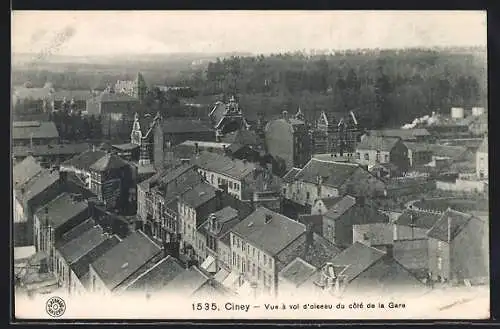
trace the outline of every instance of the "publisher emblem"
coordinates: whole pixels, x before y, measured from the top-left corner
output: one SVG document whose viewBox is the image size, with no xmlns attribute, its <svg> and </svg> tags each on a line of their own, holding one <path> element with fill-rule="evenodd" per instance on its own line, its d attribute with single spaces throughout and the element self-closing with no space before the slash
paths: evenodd
<svg viewBox="0 0 500 329">
<path fill-rule="evenodd" d="M 66 305 L 63 299 L 59 297 L 55 296 L 56 297 L 52 297 L 47 301 L 46 306 L 46 313 L 53 317 L 59 317 L 63 315 L 66 309 Z"/>
</svg>

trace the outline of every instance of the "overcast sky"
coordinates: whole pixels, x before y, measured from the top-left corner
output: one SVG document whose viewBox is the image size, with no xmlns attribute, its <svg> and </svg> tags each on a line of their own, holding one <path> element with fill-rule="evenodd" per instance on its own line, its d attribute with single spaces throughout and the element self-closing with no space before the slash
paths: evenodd
<svg viewBox="0 0 500 329">
<path fill-rule="evenodd" d="M 17 11 L 12 14 L 12 49 L 14 53 L 30 53 L 51 49 L 53 53 L 64 55 L 99 55 L 188 52 L 230 52 L 235 51 L 261 53 L 317 49 L 393 48 L 421 46 L 486 46 L 486 13 L 478 11 L 417 12 L 331 11 L 171 11 L 126 11 L 89 12 L 61 11 L 27 12 Z M 66 37 L 56 40 L 63 30 Z"/>
</svg>

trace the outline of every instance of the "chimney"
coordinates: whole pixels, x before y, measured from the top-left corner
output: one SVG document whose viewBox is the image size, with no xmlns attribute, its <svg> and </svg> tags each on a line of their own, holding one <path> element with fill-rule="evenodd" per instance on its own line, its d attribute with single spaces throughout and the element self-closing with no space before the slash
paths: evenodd
<svg viewBox="0 0 500 329">
<path fill-rule="evenodd" d="M 305 249 L 304 253 L 306 254 L 309 250 L 309 249 L 312 245 L 314 241 L 314 234 L 313 227 L 313 223 L 309 222 L 308 221 L 306 225 L 305 240 Z"/>
<path fill-rule="evenodd" d="M 65 185 L 67 182 L 67 172 L 65 171 L 60 171 L 59 173 L 59 177 L 60 183 L 61 185 Z"/>
<path fill-rule="evenodd" d="M 218 211 L 222 209 L 223 207 L 223 191 L 222 189 L 218 189 L 215 191 L 216 205 L 216 211 Z"/>
<path fill-rule="evenodd" d="M 270 222 L 272 220 L 273 216 L 270 214 L 266 214 L 265 217 L 265 222 L 266 224 Z"/>
<path fill-rule="evenodd" d="M 197 156 L 200 152 L 199 148 L 199 144 L 196 142 L 194 143 L 195 147 L 195 153 Z"/>
</svg>

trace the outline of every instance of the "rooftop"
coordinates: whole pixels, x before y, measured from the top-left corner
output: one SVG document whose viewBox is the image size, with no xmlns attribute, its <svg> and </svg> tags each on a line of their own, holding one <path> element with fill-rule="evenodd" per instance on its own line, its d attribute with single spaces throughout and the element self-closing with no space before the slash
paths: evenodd
<svg viewBox="0 0 500 329">
<path fill-rule="evenodd" d="M 66 243 L 68 243 L 73 240 L 76 239 L 89 230 L 95 227 L 97 225 L 96 224 L 95 220 L 91 217 L 89 217 L 89 218 L 71 229 L 63 234 L 60 240 L 60 244 L 58 245 L 63 245 Z"/>
<path fill-rule="evenodd" d="M 403 211 L 403 212 L 395 222 L 396 225 L 410 226 L 413 225 L 418 228 L 427 229 L 427 230 L 433 227 L 442 215 L 429 212 L 412 210 L 407 209 Z"/>
<path fill-rule="evenodd" d="M 238 219 L 238 211 L 230 206 L 226 206 L 226 207 L 212 214 L 215 220 L 219 225 L 215 228 L 211 228 L 212 232 L 219 236 L 221 236 L 227 232 L 236 222 L 235 219 Z M 211 221 L 210 216 L 205 222 L 200 225 L 200 228 L 205 231 L 210 229 Z M 232 226 L 231 223 L 235 223 Z"/>
<path fill-rule="evenodd" d="M 417 137 L 425 136 L 429 136 L 431 135 L 427 129 L 423 128 L 416 128 L 412 129 L 390 129 L 374 130 L 370 130 L 370 134 L 377 136 L 393 137 L 400 138 L 403 140 L 411 140 Z"/>
<path fill-rule="evenodd" d="M 43 193 L 46 189 L 54 184 L 57 184 L 59 180 L 59 172 L 52 172 L 49 170 L 43 170 L 36 175 L 23 185 L 24 193 L 21 191 L 19 191 L 19 198 L 25 203 L 29 201 L 39 194 Z"/>
<path fill-rule="evenodd" d="M 85 285 L 84 281 L 88 279 L 89 268 L 90 264 L 91 264 L 103 255 L 108 251 L 120 243 L 120 239 L 115 235 L 108 237 L 104 240 L 91 251 L 87 253 L 72 264 L 70 266 L 72 270 L 81 281 Z"/>
<path fill-rule="evenodd" d="M 255 211 L 230 230 L 239 236 L 243 239 L 248 241 L 264 251 L 270 253 L 273 257 L 306 231 L 305 225 L 295 221 L 285 216 L 263 207 L 258 207 Z"/>
<path fill-rule="evenodd" d="M 71 167 L 78 168 L 76 169 L 88 171 L 93 164 L 106 155 L 105 151 L 95 150 L 89 150 L 82 153 L 62 163 L 62 166 Z"/>
<path fill-rule="evenodd" d="M 181 263 L 175 258 L 171 256 L 167 256 L 161 260 L 151 268 L 133 281 L 126 289 L 129 290 L 136 290 L 157 291 L 163 288 L 178 275 L 182 273 L 185 270 Z"/>
<path fill-rule="evenodd" d="M 244 145 L 254 146 L 259 145 L 260 141 L 259 138 L 255 132 L 251 130 L 237 130 L 237 131 L 227 134 L 221 138 L 222 142 L 227 143 L 231 143 L 229 144 L 235 143 L 239 144 Z"/>
<path fill-rule="evenodd" d="M 455 238 L 469 222 L 470 220 L 474 219 L 481 220 L 474 217 L 473 215 L 464 213 L 450 209 L 444 212 L 439 220 L 435 224 L 427 233 L 428 237 L 434 238 L 444 242 L 449 242 L 454 240 Z"/>
<path fill-rule="evenodd" d="M 73 218 L 83 213 L 88 212 L 88 205 L 86 201 L 82 200 L 75 199 L 71 194 L 65 192 L 61 194 L 39 209 L 36 214 L 40 221 L 43 226 L 45 222 L 45 218 L 48 218 L 49 223 L 52 228 L 56 229 L 64 224 Z"/>
<path fill-rule="evenodd" d="M 28 156 L 19 163 L 14 166 L 12 171 L 13 177 L 12 176 L 14 188 L 20 187 L 34 177 L 43 170 L 43 169 L 38 162 L 32 156 Z"/>
<path fill-rule="evenodd" d="M 152 258 L 161 252 L 161 248 L 141 231 L 135 231 L 95 261 L 91 265 L 107 287 L 112 290 L 147 263 Z"/>
<path fill-rule="evenodd" d="M 393 149 L 400 140 L 399 138 L 365 135 L 357 145 L 356 149 L 363 150 L 375 150 L 389 152 Z"/>
<path fill-rule="evenodd" d="M 109 170 L 122 168 L 128 165 L 128 164 L 119 157 L 113 154 L 106 154 L 89 167 L 91 168 L 89 169 L 95 170 L 101 172 Z"/>
<path fill-rule="evenodd" d="M 341 273 L 346 276 L 348 281 L 351 281 L 361 274 L 378 261 L 385 256 L 384 252 L 375 248 L 363 244 L 359 242 L 355 242 L 353 245 L 343 251 L 336 257 L 332 261 L 333 264 L 337 266 L 346 266 L 348 267 Z"/>
<path fill-rule="evenodd" d="M 337 202 L 330 204 L 330 206 L 325 216 L 331 218 L 335 219 L 343 215 L 345 212 L 356 204 L 356 199 L 350 195 L 346 195 L 340 198 L 337 198 Z"/>
<path fill-rule="evenodd" d="M 57 248 L 61 254 L 68 264 L 71 264 L 76 261 L 81 257 L 91 251 L 105 240 L 108 238 L 104 234 L 102 227 L 96 225 L 84 232 L 79 236 L 68 242 L 62 245 Z"/>
<path fill-rule="evenodd" d="M 55 123 L 50 121 L 39 121 L 35 122 L 13 122 L 12 132 L 11 132 L 13 140 L 20 139 L 24 139 L 24 140 L 33 138 L 34 139 L 54 139 L 59 138 L 59 134 L 57 129 Z"/>
<path fill-rule="evenodd" d="M 219 173 L 235 179 L 242 179 L 253 172 L 256 168 L 255 164 L 249 162 L 245 162 L 241 160 L 233 159 L 223 155 L 209 152 L 203 152 L 194 159 L 194 164 L 203 169 Z"/>
<path fill-rule="evenodd" d="M 98 101 L 102 103 L 111 102 L 121 102 L 138 103 L 139 101 L 138 99 L 133 97 L 126 94 L 116 93 L 112 93 L 102 92 L 97 98 Z"/>
<path fill-rule="evenodd" d="M 181 197 L 181 201 L 185 203 L 191 207 L 195 209 L 216 197 L 216 188 L 215 188 L 209 184 L 205 183 L 201 183 L 184 192 Z"/>
<path fill-rule="evenodd" d="M 183 133 L 209 132 L 214 131 L 209 121 L 202 120 L 198 120 L 185 118 L 167 118 L 163 121 L 161 126 L 164 134 Z"/>
<path fill-rule="evenodd" d="M 299 173 L 295 176 L 295 180 L 299 180 L 316 185 L 320 180 L 322 185 L 336 187 L 340 187 L 346 180 L 352 176 L 359 167 L 357 164 L 334 162 L 317 160 L 313 158 L 309 161 Z"/>
<path fill-rule="evenodd" d="M 209 277 L 196 267 L 193 266 L 183 271 L 167 284 L 166 289 L 175 293 L 181 294 L 187 297 L 191 296 L 199 290 L 203 286 L 209 281 Z"/>
<path fill-rule="evenodd" d="M 283 177 L 283 179 L 285 183 L 292 183 L 295 179 L 296 175 L 302 170 L 299 168 L 292 167 Z"/>
<path fill-rule="evenodd" d="M 279 276 L 284 279 L 293 284 L 297 287 L 299 286 L 312 276 L 317 270 L 317 268 L 310 264 L 305 261 L 299 257 L 297 257 L 284 268 L 279 272 Z"/>
<path fill-rule="evenodd" d="M 70 155 L 79 154 L 89 149 L 89 144 L 85 143 L 80 143 L 76 144 L 68 144 L 46 145 L 33 145 L 32 147 L 28 146 L 13 146 L 12 150 L 13 156 L 27 156 L 31 155 L 35 156 L 58 155 Z"/>
</svg>

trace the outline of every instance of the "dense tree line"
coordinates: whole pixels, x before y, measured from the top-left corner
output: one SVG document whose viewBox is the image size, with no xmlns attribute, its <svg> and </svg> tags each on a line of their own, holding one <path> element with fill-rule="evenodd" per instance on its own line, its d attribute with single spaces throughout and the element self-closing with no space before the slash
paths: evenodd
<svg viewBox="0 0 500 329">
<path fill-rule="evenodd" d="M 78 112 L 73 112 L 65 110 L 53 112 L 49 113 L 49 120 L 54 122 L 62 139 L 72 141 L 80 141 L 89 139 L 98 140 L 102 138 L 102 131 L 100 118 L 93 115 L 89 116 L 85 116 Z"/>
<path fill-rule="evenodd" d="M 340 112 L 354 110 L 369 118 L 369 122 L 376 126 L 406 122 L 416 117 L 435 111 L 448 113 L 450 106 L 485 106 L 486 98 L 485 66 L 471 53 L 442 52 L 427 50 L 413 50 L 411 51 L 386 51 L 374 53 L 356 53 L 331 55 L 309 56 L 299 53 L 249 57 L 232 57 L 211 62 L 205 71 L 193 74 L 190 84 L 204 95 L 225 94 L 238 94 L 244 103 L 249 98 L 267 99 L 270 103 L 279 98 L 278 107 L 284 108 L 300 106 L 307 111 L 327 110 Z M 279 108 L 262 108 L 263 103 L 260 108 L 251 108 L 246 110 L 255 111 L 260 110 L 278 112 Z"/>
</svg>

